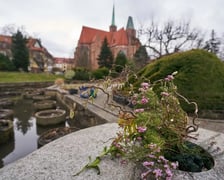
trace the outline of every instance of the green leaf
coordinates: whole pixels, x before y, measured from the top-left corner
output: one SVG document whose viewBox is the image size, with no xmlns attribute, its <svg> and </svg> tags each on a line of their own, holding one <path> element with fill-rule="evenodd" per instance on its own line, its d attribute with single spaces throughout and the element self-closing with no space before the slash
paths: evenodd
<svg viewBox="0 0 224 180">
<path fill-rule="evenodd" d="M 89 169 L 95 169 L 96 170 L 98 175 L 100 174 L 100 170 L 99 166 L 98 166 L 101 160 L 101 159 L 98 155 L 95 160 L 91 162 L 91 157 L 89 155 L 89 160 L 90 162 L 85 166 L 78 172 L 75 174 L 73 175 L 76 176 L 77 176 L 83 172 L 84 170 Z"/>
</svg>

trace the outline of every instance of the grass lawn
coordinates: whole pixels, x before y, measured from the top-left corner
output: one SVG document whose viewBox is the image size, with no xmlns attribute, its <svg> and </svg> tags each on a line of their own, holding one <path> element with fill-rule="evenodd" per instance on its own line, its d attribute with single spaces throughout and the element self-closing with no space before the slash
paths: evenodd
<svg viewBox="0 0 224 180">
<path fill-rule="evenodd" d="M 15 72 L 0 72 L 0 83 L 9 83 L 26 82 L 41 82 L 56 81 L 54 80 L 58 78 L 62 78 L 64 77 L 60 75 L 56 75 L 44 73 L 33 73 Z"/>
</svg>

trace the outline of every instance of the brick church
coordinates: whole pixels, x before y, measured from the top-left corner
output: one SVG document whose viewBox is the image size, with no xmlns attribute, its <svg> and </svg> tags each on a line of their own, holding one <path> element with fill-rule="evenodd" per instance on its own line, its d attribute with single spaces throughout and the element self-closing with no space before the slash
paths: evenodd
<svg viewBox="0 0 224 180">
<path fill-rule="evenodd" d="M 129 15 L 127 24 L 126 29 L 122 28 L 118 30 L 117 31 L 117 26 L 115 24 L 115 13 L 114 8 L 113 6 L 112 17 L 112 22 L 110 26 L 109 27 L 109 31 L 106 31 L 89 27 L 83 26 L 82 29 L 80 37 L 75 52 L 74 56 L 75 60 L 75 67 L 83 67 L 92 70 L 94 70 L 98 68 L 98 61 L 97 59 L 100 53 L 101 48 L 103 41 L 106 36 L 108 43 L 108 44 L 113 54 L 114 58 L 116 58 L 117 54 L 121 51 L 125 54 L 128 59 L 132 58 L 136 51 L 140 46 L 141 45 L 139 40 L 136 36 L 136 30 L 135 30 L 132 17 L 130 17 Z"/>
</svg>

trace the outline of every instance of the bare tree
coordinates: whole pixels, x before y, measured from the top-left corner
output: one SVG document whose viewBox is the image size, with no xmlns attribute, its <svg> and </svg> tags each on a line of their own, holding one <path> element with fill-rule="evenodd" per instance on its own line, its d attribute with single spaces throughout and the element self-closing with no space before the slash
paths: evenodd
<svg viewBox="0 0 224 180">
<path fill-rule="evenodd" d="M 17 30 L 18 30 L 24 34 L 24 35 L 28 36 L 28 33 L 26 31 L 24 26 L 17 27 L 15 24 L 6 24 L 8 25 L 4 25 L 3 27 L 0 27 L 0 34 L 11 36 L 17 32 Z"/>
<path fill-rule="evenodd" d="M 219 54 L 221 42 L 220 38 L 217 37 L 215 32 L 213 29 L 211 32 L 210 39 L 207 41 L 205 43 L 204 49 L 208 51 L 209 52 L 213 53 L 217 55 Z"/>
<path fill-rule="evenodd" d="M 173 21 L 169 21 L 165 22 L 163 26 L 161 28 L 152 21 L 150 27 L 146 28 L 145 30 L 141 28 L 139 31 L 139 36 L 145 36 L 142 38 L 146 38 L 146 42 L 145 46 L 149 49 L 150 56 L 153 56 L 154 58 L 158 58 L 162 56 L 183 50 L 185 50 L 195 48 L 201 48 L 203 44 L 204 40 L 204 38 L 202 34 L 199 30 L 190 28 L 190 24 L 189 22 L 185 22 L 177 23 Z"/>
</svg>

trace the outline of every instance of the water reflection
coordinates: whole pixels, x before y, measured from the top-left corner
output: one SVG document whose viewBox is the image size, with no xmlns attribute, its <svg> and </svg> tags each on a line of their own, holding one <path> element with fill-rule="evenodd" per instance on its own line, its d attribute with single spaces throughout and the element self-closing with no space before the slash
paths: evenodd
<svg viewBox="0 0 224 180">
<path fill-rule="evenodd" d="M 3 145 L 0 145 L 0 168 L 3 167 L 4 163 L 3 158 L 7 156 L 9 154 L 14 150 L 15 146 L 14 135 L 13 138 L 9 141 Z"/>
<path fill-rule="evenodd" d="M 0 168 L 25 156 L 32 152 L 38 148 L 38 139 L 41 134 L 42 133 L 52 128 L 59 127 L 64 127 L 69 125 L 66 123 L 60 124 L 60 125 L 44 127 L 38 126 L 36 124 L 36 118 L 34 117 L 33 100 L 21 99 L 22 98 L 18 99 L 13 108 L 14 112 L 14 138 L 11 139 L 10 142 L 5 143 L 0 145 Z"/>
<path fill-rule="evenodd" d="M 0 168 L 7 164 L 11 163 L 20 158 L 24 157 L 38 148 L 38 139 L 41 134 L 51 129 L 61 127 L 76 127 L 81 129 L 97 125 L 102 124 L 106 122 L 105 120 L 97 120 L 93 117 L 81 111 L 76 113 L 75 118 L 64 123 L 58 125 L 50 126 L 45 127 L 36 125 L 36 119 L 34 116 L 35 112 L 33 106 L 33 101 L 26 99 L 18 99 L 13 108 L 14 110 L 14 138 L 9 142 L 5 144 L 0 145 Z M 61 107 L 64 109 L 62 105 L 57 104 L 57 108 Z M 68 116 L 68 111 L 67 114 Z"/>
<path fill-rule="evenodd" d="M 17 120 L 15 125 L 16 125 L 17 130 L 22 132 L 23 134 L 23 135 L 27 133 L 28 129 L 30 129 L 31 126 L 33 126 L 33 123 L 31 118 L 33 114 L 33 101 L 31 100 L 27 100 L 19 99 L 16 103 L 14 107 L 14 116 Z"/>
</svg>

